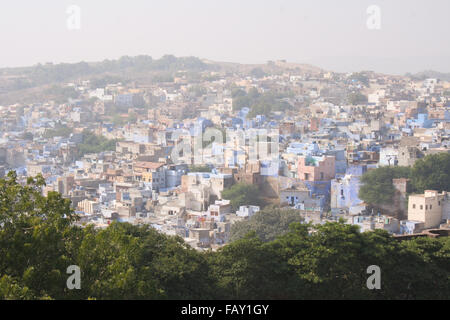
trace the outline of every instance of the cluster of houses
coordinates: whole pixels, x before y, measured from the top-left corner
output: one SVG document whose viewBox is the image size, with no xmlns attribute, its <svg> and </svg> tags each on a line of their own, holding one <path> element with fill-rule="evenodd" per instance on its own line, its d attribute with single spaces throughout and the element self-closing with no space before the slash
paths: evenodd
<svg viewBox="0 0 450 320">
<path fill-rule="evenodd" d="M 375 212 L 358 197 L 361 176 L 369 170 L 382 166 L 410 166 L 427 155 L 450 151 L 450 83 L 433 79 L 418 81 L 409 78 L 366 73 L 367 85 L 352 75 L 310 70 L 285 69 L 282 73 L 256 78 L 238 73 L 214 73 L 194 85 L 185 77 L 176 77 L 172 82 L 141 85 L 111 84 L 101 88 L 92 87 L 88 79 L 66 85 L 76 89 L 81 97 L 62 104 L 49 101 L 27 105 L 0 106 L 0 177 L 14 169 L 22 180 L 40 173 L 46 180 L 44 194 L 55 190 L 71 201 L 73 208 L 80 217 L 80 224 L 92 223 L 101 228 L 115 221 L 149 225 L 169 235 L 177 235 L 197 249 L 218 248 L 229 241 L 231 228 L 234 223 L 248 219 L 262 209 L 254 203 L 246 203 L 236 209 L 222 195 L 223 191 L 239 183 L 258 185 L 260 195 L 270 203 L 295 210 L 308 221 L 318 223 L 343 219 L 349 223 L 361 226 L 362 231 L 383 229 L 395 234 L 413 234 L 428 229 L 449 227 L 450 218 L 450 193 L 430 190 L 420 195 L 407 195 L 408 179 L 394 179 L 394 201 Z M 251 117 L 252 106 L 236 109 L 233 87 L 248 92 L 255 89 L 261 94 L 273 92 L 290 108 L 283 110 L 271 110 Z M 115 142 L 114 148 L 93 153 L 79 154 L 85 130 Z M 367 101 L 351 103 L 345 98 L 358 91 L 367 97 Z"/>
</svg>

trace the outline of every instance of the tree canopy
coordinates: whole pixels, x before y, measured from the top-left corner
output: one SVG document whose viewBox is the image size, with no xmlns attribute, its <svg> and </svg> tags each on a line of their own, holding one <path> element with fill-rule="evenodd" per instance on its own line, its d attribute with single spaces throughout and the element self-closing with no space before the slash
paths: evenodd
<svg viewBox="0 0 450 320">
<path fill-rule="evenodd" d="M 253 117 L 257 115 L 264 115 L 269 116 L 272 111 L 284 111 L 290 109 L 291 105 L 287 102 L 282 99 L 290 96 L 290 93 L 284 95 L 271 92 L 259 93 L 257 89 L 253 88 L 247 93 L 241 89 L 235 89 L 232 91 L 233 101 L 233 110 L 238 111 L 245 107 L 250 108 L 249 116 Z"/>
<path fill-rule="evenodd" d="M 68 138 L 73 132 L 73 128 L 67 127 L 69 126 L 64 126 L 60 124 L 57 124 L 54 129 L 46 129 L 43 135 L 43 137 L 47 138 L 60 137 Z"/>
<path fill-rule="evenodd" d="M 348 97 L 349 103 L 353 105 L 364 104 L 366 104 L 368 101 L 368 97 L 361 93 L 357 92 L 355 93 L 351 93 Z"/>
<path fill-rule="evenodd" d="M 255 185 L 242 183 L 239 183 L 234 185 L 229 188 L 222 191 L 222 198 L 230 201 L 232 207 L 234 211 L 238 210 L 240 206 L 245 205 L 262 205 L 263 201 L 260 196 L 259 188 Z"/>
<path fill-rule="evenodd" d="M 417 160 L 413 167 L 380 167 L 374 170 L 370 170 L 363 175 L 361 179 L 362 185 L 359 192 L 359 197 L 367 203 L 372 205 L 389 203 L 393 198 L 395 191 L 392 181 L 397 178 L 410 178 L 410 186 L 409 193 L 422 193 L 426 190 L 450 191 L 450 153 L 438 153 L 440 154 L 429 155 L 422 159 Z"/>
<path fill-rule="evenodd" d="M 436 154 L 430 155 L 416 161 L 412 169 L 411 176 L 412 184 L 414 185 L 415 191 L 421 193 L 425 190 L 450 191 L 450 153 L 440 153 Z"/>
<path fill-rule="evenodd" d="M 395 239 L 383 230 L 361 233 L 358 227 L 338 222 L 315 225 L 293 222 L 287 231 L 262 240 L 258 235 L 258 229 L 216 251 L 199 252 L 191 248 L 179 237 L 167 236 L 146 225 L 137 226 L 126 223 L 113 223 L 105 229 L 97 229 L 90 225 L 81 225 L 70 207 L 70 201 L 53 191 L 42 197 L 41 191 L 45 183 L 43 177 L 29 178 L 25 185 L 20 185 L 13 170 L 5 179 L 0 179 L 0 299 L 450 299 L 450 288 L 448 262 L 450 258 L 450 238 L 419 238 L 408 240 Z M 366 285 L 367 267 L 375 264 L 381 268 L 381 290 L 369 290 Z M 81 289 L 68 290 L 67 285 L 67 266 L 78 265 L 81 271 Z M 275 213 L 268 223 L 281 224 L 281 213 Z"/>
<path fill-rule="evenodd" d="M 189 167 L 189 171 L 192 172 L 201 172 L 210 173 L 212 170 L 209 166 L 205 165 L 192 165 L 190 166 Z"/>
<path fill-rule="evenodd" d="M 255 78 L 262 78 L 266 76 L 267 75 L 262 68 L 258 67 L 257 68 L 253 68 L 250 72 L 250 75 Z"/>
<path fill-rule="evenodd" d="M 249 232 L 254 232 L 259 239 L 264 242 L 271 241 L 275 239 L 279 236 L 289 231 L 289 224 L 296 222 L 302 222 L 303 220 L 298 211 L 290 209 L 283 209 L 271 207 L 266 207 L 266 208 L 258 212 L 247 220 L 234 223 L 231 228 L 231 233 L 230 237 L 232 241 L 244 238 Z"/>
<path fill-rule="evenodd" d="M 188 247 L 181 238 L 165 236 L 148 226 L 133 226 L 129 224 L 114 223 L 104 230 L 97 230 L 91 226 L 79 227 L 73 224 L 78 218 L 70 208 L 70 201 L 62 198 L 60 194 L 51 191 L 47 197 L 41 196 L 41 188 L 44 184 L 43 178 L 29 179 L 26 187 L 18 184 L 15 173 L 9 172 L 7 179 L 0 179 L 0 299 L 91 299 L 195 299 L 208 298 L 212 286 L 208 280 L 208 268 L 205 256 Z M 67 275 L 66 270 L 69 265 L 78 265 L 82 273 L 81 290 L 68 290 L 66 286 Z"/>
<path fill-rule="evenodd" d="M 93 153 L 97 153 L 105 151 L 110 151 L 115 150 L 116 146 L 117 140 L 112 139 L 108 139 L 102 136 L 95 135 L 95 134 L 87 130 L 83 130 L 83 138 L 82 143 L 78 144 L 78 157 L 80 158 L 87 154 Z"/>
<path fill-rule="evenodd" d="M 291 223 L 290 231 L 270 242 L 263 242 L 255 235 L 251 234 L 220 249 L 218 253 L 210 255 L 210 263 L 220 298 L 225 299 L 447 299 L 450 295 L 449 271 L 446 265 L 450 256 L 450 238 L 433 239 L 429 238 L 418 238 L 413 240 L 401 241 L 394 239 L 385 231 L 379 230 L 361 233 L 358 227 L 337 222 L 314 226 L 307 224 Z M 381 268 L 381 290 L 369 290 L 366 285 L 368 276 L 367 268 L 373 264 Z"/>
<path fill-rule="evenodd" d="M 359 198 L 369 204 L 388 204 L 393 198 L 395 191 L 393 184 L 393 179 L 402 178 L 409 178 L 411 169 L 408 167 L 379 167 L 379 168 L 367 171 L 361 178 L 362 185 L 359 191 Z"/>
</svg>

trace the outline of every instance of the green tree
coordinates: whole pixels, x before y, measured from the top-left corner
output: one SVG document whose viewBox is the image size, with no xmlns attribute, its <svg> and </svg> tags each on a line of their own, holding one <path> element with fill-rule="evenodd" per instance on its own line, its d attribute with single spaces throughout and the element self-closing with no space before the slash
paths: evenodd
<svg viewBox="0 0 450 320">
<path fill-rule="evenodd" d="M 247 94 L 243 89 L 239 88 L 233 88 L 231 94 L 232 94 L 232 98 L 234 99 L 238 97 L 246 96 Z"/>
<path fill-rule="evenodd" d="M 262 78 L 266 76 L 266 74 L 262 69 L 258 67 L 259 68 L 254 68 L 250 71 L 250 75 L 255 78 Z"/>
<path fill-rule="evenodd" d="M 35 296 L 33 292 L 28 287 L 24 287 L 19 283 L 12 277 L 7 275 L 0 278 L 0 299 L 7 300 L 35 300 L 40 298 L 43 299 L 47 297 L 39 297 Z"/>
<path fill-rule="evenodd" d="M 250 117 L 253 117 L 257 115 L 264 115 L 269 116 L 272 111 L 284 111 L 290 109 L 291 105 L 287 102 L 281 99 L 291 96 L 291 92 L 284 94 L 277 94 L 273 92 L 266 92 L 262 94 L 258 92 L 257 88 L 251 88 L 248 93 L 240 89 L 236 89 L 232 92 L 233 98 L 233 110 L 238 111 L 245 107 L 252 109 L 249 114 Z"/>
<path fill-rule="evenodd" d="M 1 293 L 4 298 L 12 298 L 23 295 L 23 298 L 48 296 L 56 298 L 64 298 L 66 276 L 65 269 L 68 265 L 72 264 L 66 253 L 66 241 L 71 237 L 71 223 L 75 221 L 76 217 L 70 207 L 70 201 L 62 198 L 60 194 L 51 191 L 46 198 L 41 195 L 41 189 L 45 184 L 44 179 L 40 176 L 34 179 L 29 178 L 25 187 L 18 184 L 15 172 L 11 170 L 6 179 L 0 179 L 0 261 Z M 9 285 L 10 289 L 4 288 Z"/>
<path fill-rule="evenodd" d="M 98 230 L 91 226 L 79 227 L 73 224 L 78 218 L 70 208 L 70 201 L 61 197 L 58 193 L 50 192 L 47 197 L 41 196 L 41 189 L 44 184 L 44 178 L 28 179 L 28 185 L 22 186 L 18 183 L 14 172 L 9 172 L 7 179 L 0 179 L 0 299 L 152 299 L 205 299 L 211 297 L 215 292 L 206 256 L 191 248 L 180 237 L 169 237 L 148 226 L 136 226 L 126 223 L 113 223 L 106 229 Z M 66 286 L 67 275 L 66 270 L 69 265 L 78 265 L 81 271 L 81 290 L 69 290 Z"/>
<path fill-rule="evenodd" d="M 410 167 L 379 167 L 379 168 L 367 171 L 362 177 L 361 180 L 362 185 L 359 191 L 359 198 L 367 203 L 375 206 L 378 204 L 386 204 L 390 202 L 394 196 L 395 190 L 393 183 L 393 179 L 402 178 L 408 178 L 410 175 Z"/>
<path fill-rule="evenodd" d="M 78 158 L 82 157 L 86 154 L 99 153 L 105 151 L 110 151 L 115 150 L 116 146 L 117 140 L 113 139 L 108 139 L 102 136 L 98 136 L 87 130 L 83 130 L 83 138 L 82 143 L 78 144 Z"/>
<path fill-rule="evenodd" d="M 189 171 L 192 172 L 203 172 L 207 173 L 211 172 L 211 168 L 209 166 L 205 165 L 200 165 L 198 166 L 193 165 L 189 166 Z"/>
<path fill-rule="evenodd" d="M 354 93 L 351 93 L 348 97 L 349 103 L 353 105 L 365 104 L 369 101 L 368 100 L 367 96 L 358 92 Z"/>
<path fill-rule="evenodd" d="M 193 249 L 189 248 L 182 239 L 174 237 L 168 237 L 147 226 L 135 226 L 125 223 L 114 223 L 105 230 L 97 231 L 90 227 L 84 229 L 82 239 L 78 247 L 77 256 L 77 262 L 83 272 L 83 282 L 88 284 L 82 295 L 102 299 L 182 299 L 207 298 L 208 294 L 211 294 L 210 283 L 207 278 L 208 268 L 205 257 Z"/>
<path fill-rule="evenodd" d="M 121 114 L 117 113 L 115 113 L 112 117 L 112 121 L 115 126 L 122 126 L 127 123 L 127 121 L 128 119 L 121 116 Z"/>
<path fill-rule="evenodd" d="M 234 223 L 231 228 L 230 236 L 230 240 L 233 241 L 244 238 L 249 232 L 254 232 L 255 234 L 261 241 L 266 242 L 271 241 L 289 231 L 289 226 L 295 222 L 301 222 L 304 220 L 296 210 L 268 207 L 258 212 L 247 220 Z"/>
<path fill-rule="evenodd" d="M 255 185 L 247 184 L 243 183 L 239 183 L 234 185 L 229 188 L 222 191 L 222 198 L 230 201 L 233 210 L 238 210 L 240 206 L 245 205 L 261 205 L 264 203 L 260 197 L 260 193 L 259 188 Z"/>
<path fill-rule="evenodd" d="M 411 174 L 412 183 L 415 189 L 415 192 L 422 193 L 426 190 L 450 191 L 450 153 L 438 153 L 440 154 L 429 155 L 422 159 L 420 159 L 414 163 Z"/>
<path fill-rule="evenodd" d="M 286 260 L 284 260 L 280 250 L 276 247 L 265 244 L 254 235 L 251 234 L 246 237 L 236 241 L 220 249 L 217 253 L 213 253 L 209 255 L 210 268 L 216 283 L 218 298 L 223 299 L 288 299 L 292 297 L 291 289 L 296 279 L 295 274 L 289 267 Z M 299 285 L 298 289 L 302 289 Z"/>
<path fill-rule="evenodd" d="M 43 135 L 43 137 L 48 139 L 50 138 L 57 137 L 61 137 L 68 138 L 73 131 L 73 129 L 69 127 L 60 125 L 58 125 L 54 127 L 56 128 L 54 129 L 46 129 Z"/>
<path fill-rule="evenodd" d="M 49 96 L 58 103 L 62 103 L 66 102 L 69 98 L 74 99 L 78 98 L 81 94 L 73 87 L 66 87 L 54 85 L 53 86 L 47 89 L 46 89 L 44 93 L 48 96 Z"/>
<path fill-rule="evenodd" d="M 308 225 L 292 224 L 290 232 L 270 243 L 283 253 L 283 258 L 295 271 L 299 279 L 293 282 L 298 289 L 303 288 L 290 298 L 299 299 L 448 299 L 450 295 L 450 283 L 445 279 L 449 279 L 450 274 L 445 263 L 450 256 L 450 238 L 446 237 L 437 239 L 422 238 L 400 241 L 395 239 L 383 230 L 361 233 L 358 227 L 341 223 L 328 223 L 314 226 Z M 381 268 L 381 290 L 369 290 L 366 285 L 367 276 L 367 266 L 376 265 Z"/>
</svg>

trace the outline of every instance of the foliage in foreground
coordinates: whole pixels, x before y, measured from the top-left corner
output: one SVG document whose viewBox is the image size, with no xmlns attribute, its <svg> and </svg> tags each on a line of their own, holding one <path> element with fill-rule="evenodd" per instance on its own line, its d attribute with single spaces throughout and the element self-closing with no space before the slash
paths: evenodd
<svg viewBox="0 0 450 320">
<path fill-rule="evenodd" d="M 29 179 L 26 186 L 19 185 L 13 172 L 0 181 L 0 299 L 376 299 L 450 299 L 450 238 L 435 239 L 423 238 L 406 241 L 395 240 L 383 231 L 360 233 L 357 227 L 338 223 L 330 223 L 320 226 L 292 223 L 288 232 L 271 241 L 264 242 L 255 234 L 250 234 L 214 252 L 198 252 L 188 247 L 180 238 L 163 235 L 149 227 L 115 223 L 103 230 L 96 230 L 91 226 L 82 228 L 72 225 L 76 218 L 70 208 L 69 202 L 57 193 L 50 193 L 46 198 L 40 195 L 43 178 Z M 66 285 L 68 265 L 78 265 L 81 270 L 81 290 L 68 290 Z M 367 290 L 367 268 L 370 264 L 381 267 L 381 290 Z"/>
</svg>

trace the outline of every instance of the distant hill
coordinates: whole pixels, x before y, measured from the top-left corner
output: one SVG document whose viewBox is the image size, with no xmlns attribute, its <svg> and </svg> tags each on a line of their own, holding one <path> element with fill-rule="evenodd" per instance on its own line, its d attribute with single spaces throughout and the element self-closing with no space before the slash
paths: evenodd
<svg viewBox="0 0 450 320">
<path fill-rule="evenodd" d="M 158 59 L 154 59 L 150 56 L 144 55 L 133 57 L 125 56 L 115 60 L 106 60 L 99 62 L 87 62 L 54 64 L 50 63 L 37 65 L 28 67 L 8 68 L 4 68 L 0 69 L 0 104 L 23 103 L 32 100 L 38 100 L 52 85 L 59 85 L 64 82 L 70 82 L 79 79 L 89 79 L 99 83 L 110 80 L 116 82 L 120 82 L 124 83 L 140 79 L 145 79 L 145 82 L 152 81 L 156 82 L 173 81 L 173 77 L 177 72 L 182 71 L 189 73 L 196 73 L 209 70 L 213 70 L 218 67 L 212 65 L 208 65 L 198 58 L 194 57 L 176 57 L 172 55 L 166 55 Z"/>
<path fill-rule="evenodd" d="M 27 67 L 7 68 L 0 68 L 0 104 L 27 103 L 41 100 L 48 96 L 49 90 L 56 86 L 81 79 L 90 79 L 94 85 L 101 87 L 106 83 L 126 83 L 133 81 L 145 83 L 172 82 L 175 76 L 181 72 L 187 77 L 188 81 L 197 81 L 201 79 L 200 73 L 211 71 L 226 73 L 236 73 L 249 76 L 260 77 L 271 74 L 282 74 L 288 72 L 294 72 L 298 74 L 317 74 L 324 71 L 319 68 L 305 64 L 297 64 L 284 61 L 270 61 L 265 64 L 243 64 L 228 62 L 219 62 L 193 57 L 176 57 L 172 55 L 165 55 L 159 59 L 154 59 L 146 54 L 134 57 L 124 56 L 116 60 L 106 60 L 99 62 L 85 62 L 52 64 L 54 63 L 39 64 Z"/>
<path fill-rule="evenodd" d="M 324 72 L 324 70 L 318 67 L 312 65 L 306 64 L 293 63 L 279 60 L 280 61 L 269 61 L 264 64 L 244 64 L 229 62 L 221 62 L 204 59 L 202 61 L 209 65 L 214 65 L 224 70 L 229 71 L 233 71 L 238 72 L 247 73 L 251 74 L 254 69 L 260 69 L 267 73 L 276 74 L 281 72 L 285 72 L 294 71 L 301 74 L 318 74 Z"/>
<path fill-rule="evenodd" d="M 184 57 L 178 58 L 171 55 L 166 55 L 161 58 L 156 60 L 149 56 L 142 55 L 134 57 L 124 56 L 117 60 L 105 60 L 101 62 L 87 63 L 88 62 L 54 64 L 50 63 L 37 65 L 29 67 L 11 68 L 0 69 L 0 79 L 9 82 L 7 85 L 13 90 L 24 89 L 56 82 L 69 81 L 81 77 L 110 73 L 129 74 L 145 72 L 172 72 L 180 70 L 197 71 L 207 70 L 209 66 L 196 57 Z"/>
<path fill-rule="evenodd" d="M 444 81 L 450 81 L 450 73 L 442 73 L 437 71 L 431 70 L 427 70 L 417 73 L 413 74 L 407 73 L 405 76 L 409 77 L 414 80 L 424 80 L 430 78 L 435 78 Z"/>
</svg>

